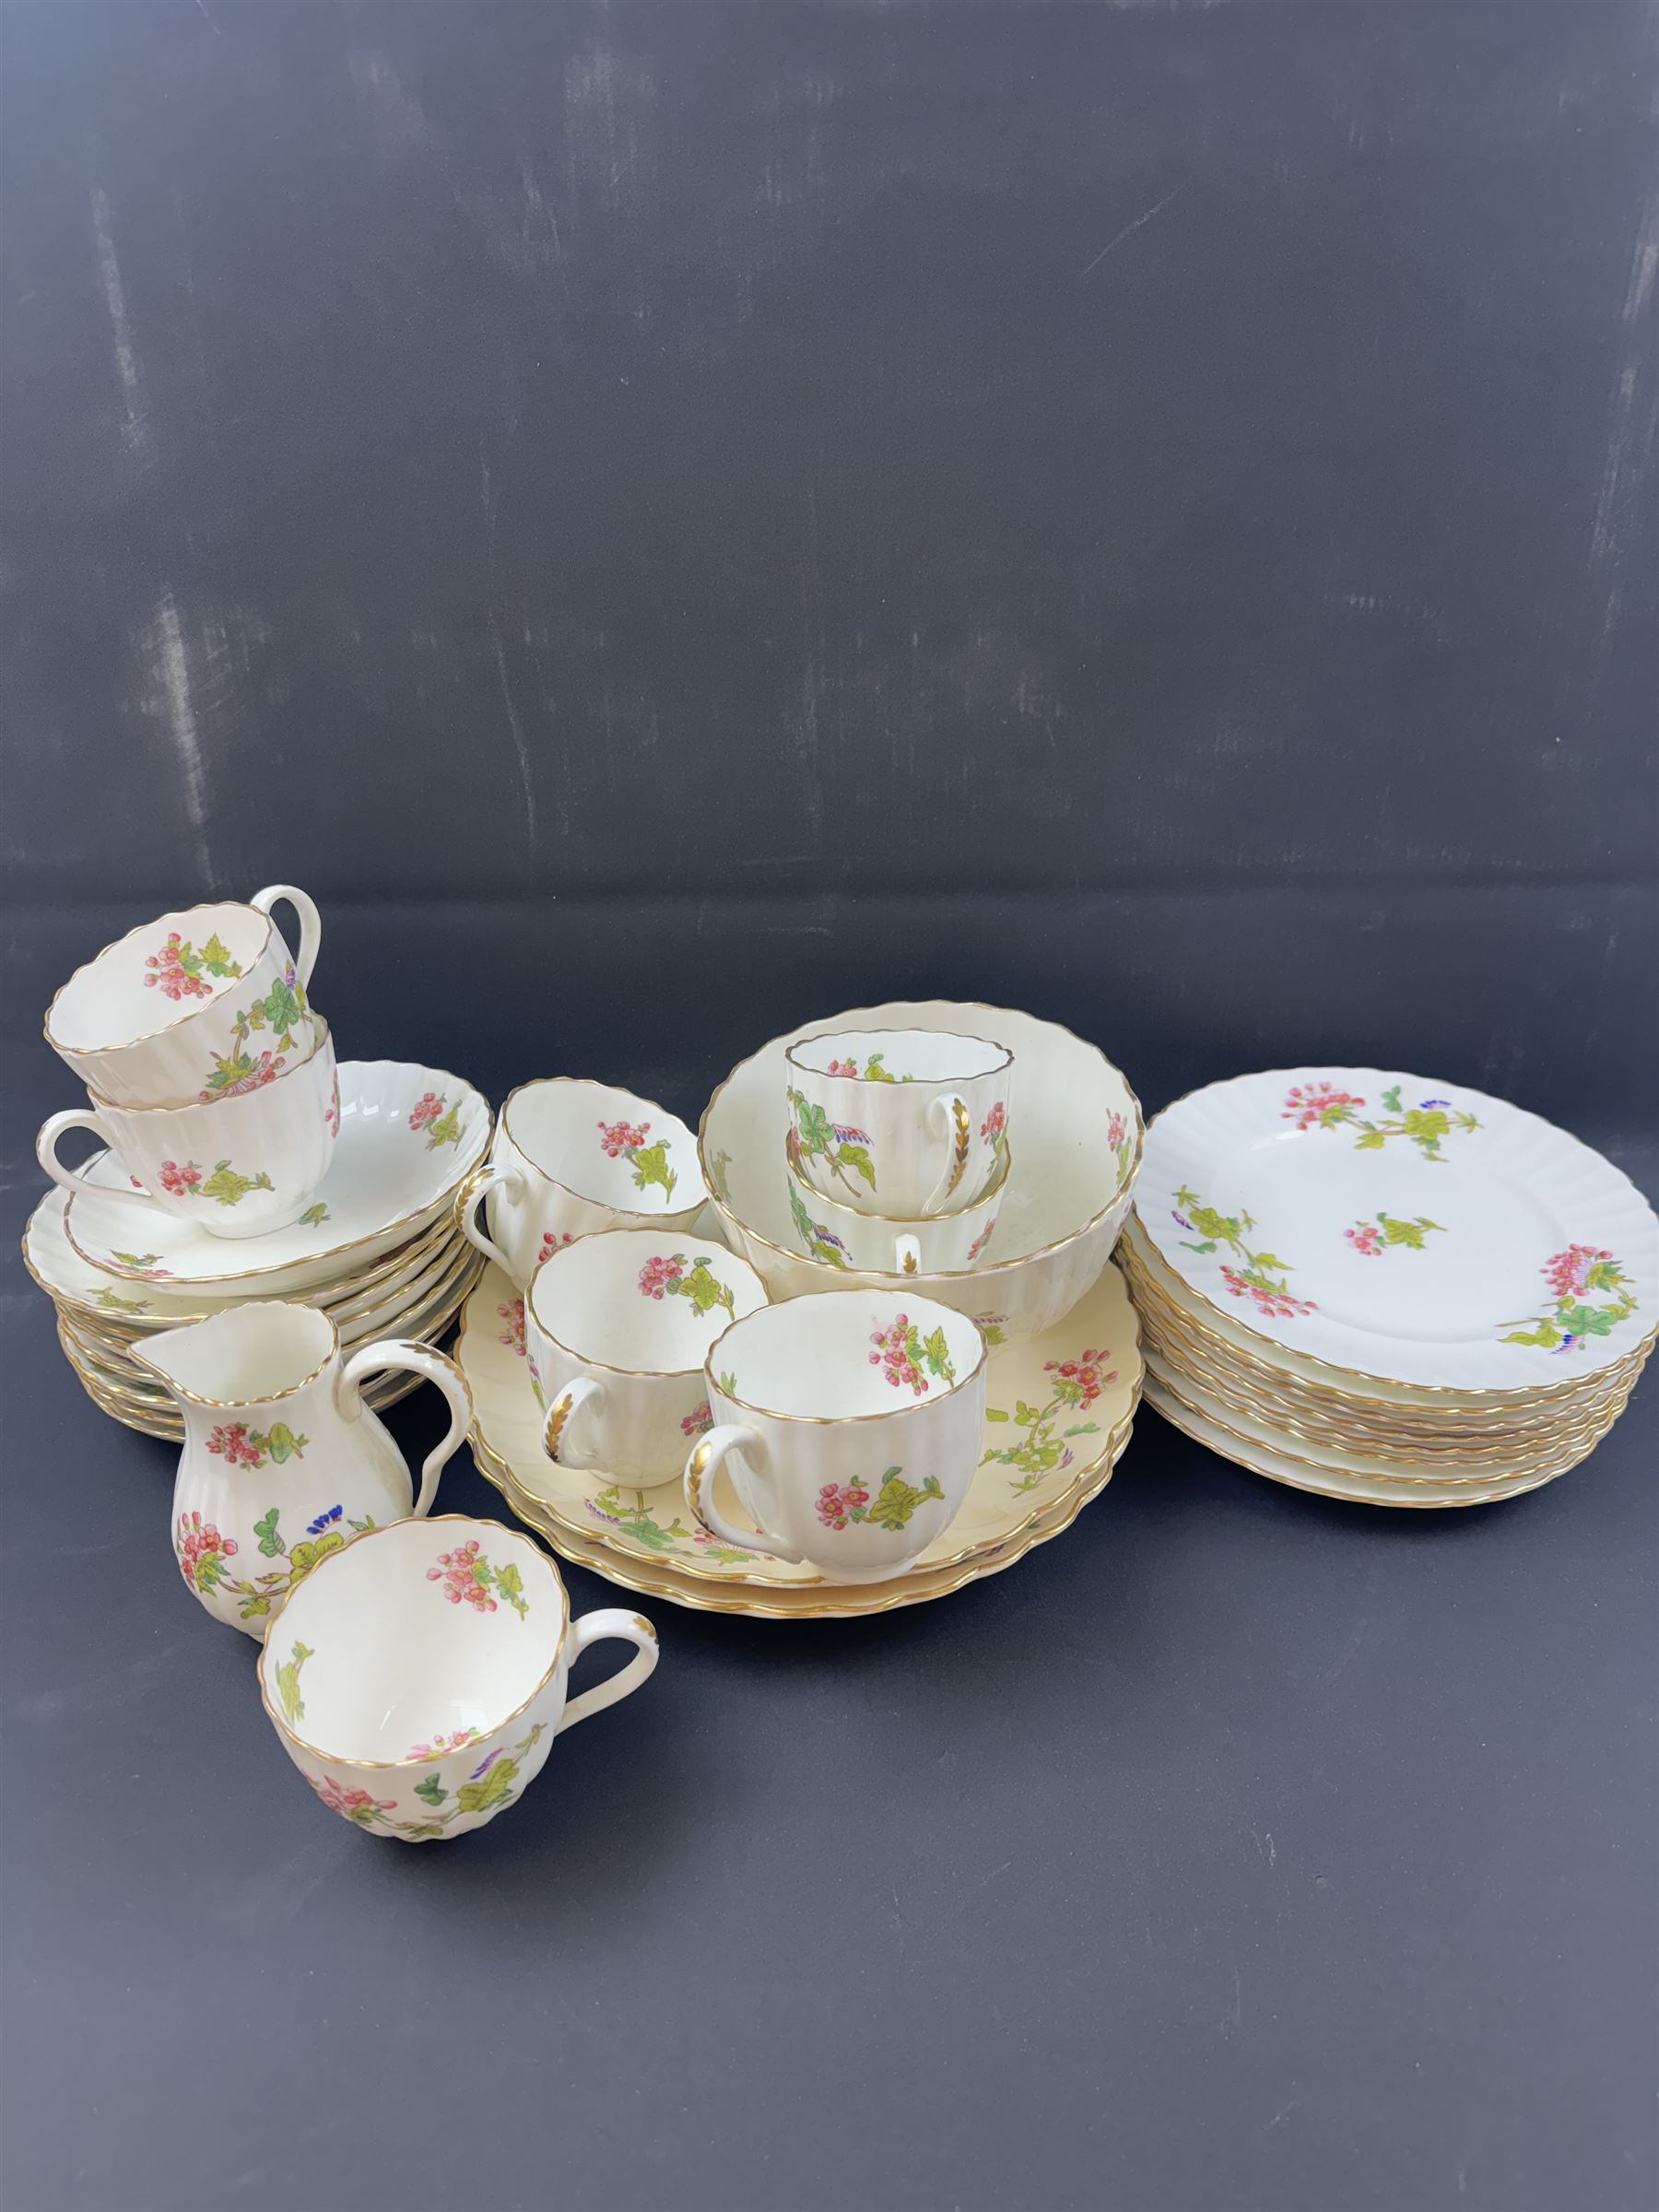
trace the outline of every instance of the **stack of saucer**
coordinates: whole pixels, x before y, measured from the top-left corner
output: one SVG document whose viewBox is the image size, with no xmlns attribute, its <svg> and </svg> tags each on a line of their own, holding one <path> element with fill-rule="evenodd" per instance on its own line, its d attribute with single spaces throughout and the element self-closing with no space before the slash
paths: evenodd
<svg viewBox="0 0 1659 2212">
<path fill-rule="evenodd" d="M 1278 1482 L 1336 1498 L 1395 1506 L 1448 1507 L 1488 1502 L 1533 1488 L 1580 1464 L 1618 1418 L 1653 1344 L 1659 1303 L 1659 1221 L 1629 1180 L 1602 1157 L 1537 1117 L 1478 1092 L 1406 1074 L 1366 1068 L 1299 1069 L 1241 1077 L 1189 1094 L 1148 1124 L 1144 1164 L 1120 1254 L 1143 1324 L 1147 1398 L 1175 1425 L 1240 1465 Z"/>
<path fill-rule="evenodd" d="M 41 1128 L 36 1153 L 54 1183 L 25 1230 L 24 1263 L 57 1308 L 60 1345 L 90 1396 L 117 1419 L 159 1436 L 180 1436 L 179 1412 L 154 1373 L 130 1357 L 141 1338 L 251 1300 L 298 1299 L 330 1313 L 347 1349 L 390 1336 L 432 1341 L 452 1323 L 480 1269 L 454 1218 L 455 1198 L 488 1144 L 490 1111 L 477 1091 L 443 1070 L 403 1063 L 335 1061 L 332 1036 L 306 995 L 321 929 L 313 902 L 291 887 L 273 887 L 244 905 L 228 900 L 168 915 L 106 947 L 59 992 L 46 1018 L 47 1040 L 88 1087 L 89 1106 L 54 1114 Z M 65 1132 L 85 1126 L 110 1147 L 72 1171 L 56 1155 Z M 300 915 L 300 952 L 293 958 L 269 918 L 278 898 Z M 366 1388 L 371 1405 L 384 1405 L 414 1385 L 402 1372 Z"/>
</svg>

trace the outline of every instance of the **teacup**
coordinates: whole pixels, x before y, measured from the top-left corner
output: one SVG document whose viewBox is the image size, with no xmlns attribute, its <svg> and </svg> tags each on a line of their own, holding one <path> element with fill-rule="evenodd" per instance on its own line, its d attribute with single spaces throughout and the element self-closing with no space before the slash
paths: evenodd
<svg viewBox="0 0 1659 2212">
<path fill-rule="evenodd" d="M 787 1049 L 790 1159 L 810 1187 L 860 1213 L 913 1219 L 963 1209 L 983 1194 L 1000 1173 L 1008 1134 L 1013 1055 L 1006 1046 L 980 1038 L 912 1029 L 832 1031 L 799 1041 Z"/>
<path fill-rule="evenodd" d="M 679 1475 L 688 1442 L 712 1423 L 702 1368 L 710 1348 L 731 1324 L 768 1304 L 765 1284 L 749 1265 L 718 1244 L 647 1230 L 600 1231 L 559 1249 L 535 1272 L 525 1300 L 526 1356 L 545 1407 L 544 1448 L 550 1458 L 578 1468 L 595 1467 L 642 1488 L 672 1481 Z"/>
<path fill-rule="evenodd" d="M 173 912 L 130 932 L 76 971 L 53 1000 L 45 1019 L 46 1040 L 101 1102 L 134 1109 L 203 1101 L 256 1088 L 311 1051 L 316 1041 L 306 994 L 320 940 L 320 918 L 312 900 L 295 887 L 276 885 L 259 891 L 247 904 L 225 901 Z M 300 951 L 294 959 L 269 915 L 278 900 L 290 903 L 300 920 Z"/>
<path fill-rule="evenodd" d="M 326 1806 L 370 1832 L 417 1841 L 456 1836 L 481 1826 L 518 1799 L 547 1760 L 553 1736 L 633 1692 L 653 1671 L 659 1653 L 652 1624 L 626 1609 L 604 1609 L 571 1621 L 565 1589 L 552 1559 L 528 1538 L 494 1522 L 451 1515 L 405 1521 L 362 1534 L 320 1560 L 288 1597 L 258 1657 L 261 1697 L 286 1750 Z M 607 1681 L 567 1701 L 569 1666 L 588 1645 L 613 1637 L 633 1644 L 637 1656 Z"/>
<path fill-rule="evenodd" d="M 620 1088 L 588 1080 L 548 1078 L 527 1083 L 511 1093 L 500 1109 L 489 1161 L 465 1184 L 456 1201 L 456 1218 L 467 1239 L 524 1289 L 536 1269 L 552 1253 L 588 1234 L 614 1228 L 654 1228 L 688 1235 L 707 1200 L 694 1135 L 686 1124 L 654 1102 Z M 478 1200 L 484 1200 L 489 1234 L 477 1227 Z"/>
<path fill-rule="evenodd" d="M 74 1194 L 87 1185 L 56 1158 L 57 1141 L 71 1127 L 90 1129 L 113 1151 L 137 1187 L 122 1202 L 152 1206 L 225 1240 L 257 1237 L 299 1220 L 309 1207 L 330 1163 L 341 1120 L 334 1046 L 325 1024 L 316 1022 L 318 1042 L 303 1058 L 256 1088 L 193 1106 L 128 1109 L 100 1100 L 88 1110 L 70 1109 L 51 1116 L 38 1133 L 37 1158 L 49 1177 Z"/>
<path fill-rule="evenodd" d="M 976 1324 L 951 1308 L 902 1293 L 846 1290 L 802 1297 L 758 1312 L 730 1326 L 708 1356 L 709 1400 L 717 1424 L 689 1453 L 683 1475 L 684 1496 L 693 1515 L 725 1545 L 813 1567 L 830 1582 L 878 1582 L 900 1575 L 955 1518 L 982 1457 L 986 1346 Z M 761 1535 L 727 1520 L 713 1501 L 713 1477 L 723 1463 Z"/>
<path fill-rule="evenodd" d="M 863 1213 L 814 1189 L 800 1174 L 792 1155 L 786 1157 L 790 1209 L 796 1238 L 807 1256 L 830 1266 L 865 1273 L 911 1275 L 968 1272 L 981 1262 L 991 1241 L 1006 1184 L 1012 1152 L 1005 1143 L 998 1171 L 987 1193 L 960 1211 L 911 1219 Z"/>
</svg>

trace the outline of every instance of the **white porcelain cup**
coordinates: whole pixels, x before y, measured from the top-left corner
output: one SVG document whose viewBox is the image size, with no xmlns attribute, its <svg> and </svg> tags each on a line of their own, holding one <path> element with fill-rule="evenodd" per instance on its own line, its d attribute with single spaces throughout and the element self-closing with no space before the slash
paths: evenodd
<svg viewBox="0 0 1659 2212">
<path fill-rule="evenodd" d="M 178 1108 L 125 1109 L 100 1100 L 90 1110 L 70 1109 L 51 1116 L 37 1135 L 37 1159 L 50 1178 L 72 1193 L 85 1191 L 85 1182 L 56 1158 L 57 1140 L 72 1127 L 91 1130 L 114 1152 L 135 1186 L 129 1202 L 151 1206 L 226 1240 L 253 1238 L 297 1221 L 308 1210 L 331 1162 L 341 1117 L 334 1046 L 325 1024 L 318 1022 L 315 1049 L 258 1087 L 214 1100 Z"/>
<path fill-rule="evenodd" d="M 977 1201 L 1000 1174 L 1008 1134 L 1013 1053 L 989 1039 L 903 1029 L 826 1032 L 795 1042 L 786 1051 L 789 1159 L 810 1187 L 860 1213 L 913 1219 L 962 1209 Z"/>
<path fill-rule="evenodd" d="M 223 901 L 174 912 L 130 932 L 77 971 L 55 995 L 44 1021 L 47 1040 L 100 1101 L 128 1108 L 175 1107 L 255 1088 L 309 1053 L 316 1041 L 306 994 L 320 942 L 320 917 L 312 899 L 295 887 L 276 884 L 244 903 Z M 300 922 L 300 950 L 295 959 L 270 917 L 278 900 L 292 905 Z"/>
<path fill-rule="evenodd" d="M 702 1365 L 712 1347 L 731 1324 L 768 1304 L 766 1286 L 749 1265 L 720 1245 L 649 1230 L 600 1231 L 562 1247 L 536 1270 L 525 1300 L 526 1356 L 545 1408 L 544 1448 L 549 1458 L 577 1468 L 597 1468 L 642 1488 L 675 1480 L 680 1474 L 688 1444 L 712 1424 Z"/>
<path fill-rule="evenodd" d="M 952 1309 L 902 1293 L 847 1290 L 794 1299 L 734 1323 L 713 1347 L 705 1365 L 716 1426 L 689 1452 L 682 1479 L 689 1511 L 725 1545 L 812 1566 L 831 1582 L 877 1583 L 903 1573 L 959 1511 L 980 1461 L 984 1411 L 986 1347 L 976 1324 Z M 722 1465 L 762 1536 L 729 1520 L 713 1501 L 713 1477 Z"/>
<path fill-rule="evenodd" d="M 658 1104 L 624 1089 L 584 1079 L 549 1078 L 524 1084 L 511 1093 L 500 1110 L 488 1162 L 465 1183 L 456 1200 L 456 1218 L 467 1239 L 524 1289 L 537 1268 L 554 1252 L 585 1235 L 613 1228 L 657 1228 L 688 1235 L 707 1199 L 693 1132 Z M 479 1201 L 483 1201 L 488 1234 L 477 1222 Z"/>
<path fill-rule="evenodd" d="M 793 1156 L 786 1153 L 790 1211 L 796 1238 L 806 1255 L 830 1267 L 858 1272 L 911 1276 L 969 1272 L 986 1257 L 1006 1186 L 1012 1151 L 1005 1143 L 998 1172 L 985 1194 L 959 1212 L 909 1219 L 862 1213 L 814 1189 L 798 1172 Z"/>
<path fill-rule="evenodd" d="M 495 1522 L 450 1515 L 401 1522 L 358 1535 L 316 1564 L 288 1597 L 258 1657 L 262 1700 L 286 1750 L 326 1806 L 369 1832 L 417 1842 L 451 1838 L 482 1826 L 517 1800 L 546 1762 L 555 1735 L 631 1694 L 653 1672 L 659 1653 L 654 1630 L 642 1616 L 622 1609 L 597 1610 L 573 1621 L 555 1562 L 527 1537 Z M 569 1667 L 587 1646 L 611 1637 L 633 1645 L 636 1656 L 609 1680 L 568 1700 Z"/>
</svg>

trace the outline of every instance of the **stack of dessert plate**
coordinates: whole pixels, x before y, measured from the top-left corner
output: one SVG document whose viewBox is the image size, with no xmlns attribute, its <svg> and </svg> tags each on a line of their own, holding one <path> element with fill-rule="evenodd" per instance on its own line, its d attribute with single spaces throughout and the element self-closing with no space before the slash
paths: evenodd
<svg viewBox="0 0 1659 2212">
<path fill-rule="evenodd" d="M 989 1347 L 982 1464 L 959 1513 L 906 1573 L 874 1585 L 830 1582 L 811 1569 L 726 1546 L 686 1514 L 679 1481 L 641 1492 L 596 1469 L 581 1470 L 549 1460 L 542 1450 L 544 1410 L 525 1358 L 524 1302 L 504 1273 L 491 1265 L 465 1303 L 456 1356 L 474 1398 L 474 1459 L 523 1520 L 563 1556 L 628 1587 L 691 1608 L 777 1618 L 858 1617 L 925 1602 L 1004 1569 L 1064 1529 L 1102 1490 L 1128 1441 L 1142 1381 L 1136 1323 L 1122 1277 L 1110 1265 L 1065 1318 L 1037 1335 L 1007 1339 L 994 1323 L 981 1322 Z M 754 1527 L 724 1468 L 714 1480 L 715 1501 L 731 1523 Z"/>
<path fill-rule="evenodd" d="M 132 1359 L 133 1347 L 150 1335 L 256 1299 L 303 1300 L 330 1314 L 346 1351 L 387 1336 L 434 1343 L 452 1324 L 483 1265 L 456 1226 L 455 1198 L 488 1146 L 491 1124 L 488 1104 L 472 1087 L 442 1070 L 405 1063 L 341 1061 L 339 1066 L 341 1125 L 327 1175 L 301 1220 L 255 1239 L 227 1241 L 131 1203 L 120 1164 L 106 1151 L 88 1161 L 76 1192 L 52 1189 L 29 1218 L 23 1241 L 24 1264 L 56 1307 L 60 1344 L 83 1385 L 99 1407 L 129 1426 L 166 1439 L 182 1434 L 177 1408 L 152 1371 Z M 419 1377 L 394 1371 L 365 1386 L 365 1401 L 381 1408 L 415 1388 Z"/>
<path fill-rule="evenodd" d="M 1601 1156 L 1533 1114 L 1460 1086 L 1371 1068 L 1302 1068 L 1244 1077 L 1193 1092 L 1153 1120 L 1121 1257 L 1144 1328 L 1147 1398 L 1177 1427 L 1269 1479 L 1335 1498 L 1397 1506 L 1445 1507 L 1485 1503 L 1529 1490 L 1578 1465 L 1618 1418 L 1653 1346 L 1659 1306 L 1659 1221 L 1630 1182 Z"/>
</svg>

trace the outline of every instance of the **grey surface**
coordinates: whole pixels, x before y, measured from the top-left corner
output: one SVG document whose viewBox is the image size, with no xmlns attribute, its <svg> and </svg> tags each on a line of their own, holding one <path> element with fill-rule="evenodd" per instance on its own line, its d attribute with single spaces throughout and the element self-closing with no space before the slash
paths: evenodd
<svg viewBox="0 0 1659 2212">
<path fill-rule="evenodd" d="M 733 1060 L 789 1022 L 891 994 L 987 997 L 1067 1021 L 1112 1053 L 1148 1103 L 1253 1065 L 1380 1061 L 1503 1092 L 1658 1179 L 1653 888 L 1655 41 L 1652 11 L 1626 5 L 879 8 L 140 5 L 6 6 L 0 91 L 7 647 L 1 1169 L 18 1226 L 34 1199 L 33 1128 L 75 1090 L 38 1038 L 38 1010 L 78 959 L 165 904 L 291 877 L 325 907 L 317 995 L 347 1054 L 434 1059 L 488 1089 L 557 1071 L 624 1080 L 692 1115 Z M 1581 1474 L 1490 1513 L 1394 1517 L 1280 1493 L 1145 1419 L 1111 1489 L 1066 1536 L 977 1591 L 870 1625 L 725 1623 L 657 1606 L 665 1663 L 644 1694 L 571 1737 L 524 1806 L 463 1844 L 400 1852 L 322 1814 L 258 1712 L 248 1645 L 190 1604 L 166 1544 L 170 1454 L 98 1417 L 57 1356 L 48 1307 L 13 1263 L 6 1279 L 0 2202 L 6 2212 L 394 2212 L 411 2206 L 1055 2212 L 1646 2212 L 1656 2197 L 1653 1383 Z M 494 1493 L 458 1467 L 445 1502 L 487 1509 Z M 437 1431 L 419 1397 L 393 1416 L 411 1442 Z"/>
</svg>

